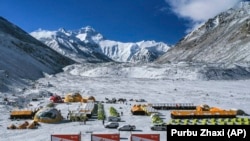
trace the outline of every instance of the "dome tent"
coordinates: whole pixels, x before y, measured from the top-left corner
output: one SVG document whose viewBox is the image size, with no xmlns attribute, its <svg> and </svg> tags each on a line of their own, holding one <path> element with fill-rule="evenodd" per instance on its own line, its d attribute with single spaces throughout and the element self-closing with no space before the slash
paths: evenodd
<svg viewBox="0 0 250 141">
<path fill-rule="evenodd" d="M 53 108 L 49 107 L 44 107 L 46 108 L 41 109 L 35 114 L 34 121 L 38 122 L 49 123 L 54 123 L 62 121 L 63 118 L 60 112 L 60 111 L 55 108 L 51 107 Z"/>
<path fill-rule="evenodd" d="M 72 93 L 68 94 L 65 96 L 64 102 L 81 102 L 82 100 L 82 95 L 81 97 L 80 93 L 75 93 L 71 94 Z"/>
</svg>

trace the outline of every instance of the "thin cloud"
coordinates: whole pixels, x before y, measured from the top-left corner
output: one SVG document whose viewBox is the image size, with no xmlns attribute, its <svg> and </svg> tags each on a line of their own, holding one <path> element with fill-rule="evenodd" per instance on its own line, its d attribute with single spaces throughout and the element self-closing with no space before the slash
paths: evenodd
<svg viewBox="0 0 250 141">
<path fill-rule="evenodd" d="M 159 9 L 159 11 L 164 12 L 168 10 L 168 8 L 167 7 L 163 7 Z"/>
<path fill-rule="evenodd" d="M 165 0 L 170 6 L 171 10 L 178 16 L 181 18 L 185 18 L 190 20 L 192 25 L 195 25 L 195 27 L 191 27 L 194 28 L 198 26 L 196 25 L 198 25 L 204 22 L 210 18 L 212 18 L 218 14 L 234 6 L 242 0 Z"/>
</svg>

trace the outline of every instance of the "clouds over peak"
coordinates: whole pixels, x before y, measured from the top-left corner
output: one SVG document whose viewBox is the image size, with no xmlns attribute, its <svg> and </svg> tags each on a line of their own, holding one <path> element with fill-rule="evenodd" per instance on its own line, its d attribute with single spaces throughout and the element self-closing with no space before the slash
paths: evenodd
<svg viewBox="0 0 250 141">
<path fill-rule="evenodd" d="M 191 21 L 192 25 L 196 25 L 204 22 L 210 18 L 212 18 L 218 14 L 234 6 L 242 0 L 165 0 L 170 6 L 171 10 L 180 17 L 183 18 L 189 19 Z"/>
</svg>

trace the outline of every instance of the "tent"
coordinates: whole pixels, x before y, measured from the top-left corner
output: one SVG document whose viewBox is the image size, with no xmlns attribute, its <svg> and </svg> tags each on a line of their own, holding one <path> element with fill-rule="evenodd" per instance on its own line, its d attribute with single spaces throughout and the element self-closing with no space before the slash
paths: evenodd
<svg viewBox="0 0 250 141">
<path fill-rule="evenodd" d="M 63 103 L 63 101 L 61 97 L 57 95 L 54 95 L 50 97 L 50 101 L 54 102 L 55 103 Z"/>
<path fill-rule="evenodd" d="M 54 123 L 62 121 L 63 118 L 60 112 L 60 111 L 55 108 L 51 107 L 53 108 L 49 107 L 44 107 L 46 108 L 41 109 L 35 114 L 34 121 L 38 122 L 49 123 Z"/>
<path fill-rule="evenodd" d="M 35 121 L 33 121 L 30 123 L 27 121 L 23 121 L 25 122 L 18 125 L 11 124 L 11 125 L 6 128 L 8 129 L 36 129 L 39 124 Z"/>
<path fill-rule="evenodd" d="M 11 111 L 10 115 L 10 119 L 32 119 L 34 117 L 35 113 L 35 111 L 23 109 L 23 110 L 18 109 L 16 110 Z"/>
<path fill-rule="evenodd" d="M 68 94 L 65 96 L 64 102 L 81 102 L 82 100 L 82 95 L 81 97 L 80 93 L 75 93 L 71 94 L 72 93 Z"/>
<path fill-rule="evenodd" d="M 81 101 L 81 102 L 86 103 L 89 101 L 95 102 L 96 100 L 94 96 L 90 96 L 88 97 L 83 97 Z"/>
<path fill-rule="evenodd" d="M 140 105 L 133 105 L 133 107 L 131 109 L 131 113 L 134 115 L 146 115 L 146 113 L 143 108 L 143 106 L 144 106 L 146 105 L 142 105 L 138 104 Z"/>
</svg>

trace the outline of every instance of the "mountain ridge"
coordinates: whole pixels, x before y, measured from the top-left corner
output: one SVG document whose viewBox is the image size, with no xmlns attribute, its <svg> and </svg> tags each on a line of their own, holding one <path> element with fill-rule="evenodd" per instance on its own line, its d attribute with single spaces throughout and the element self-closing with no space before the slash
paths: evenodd
<svg viewBox="0 0 250 141">
<path fill-rule="evenodd" d="M 250 41 L 250 17 L 249 19 L 250 11 L 250 2 L 242 2 L 237 6 L 219 14 L 213 18 L 210 19 L 197 29 L 188 34 L 166 53 L 157 59 L 155 62 L 160 63 L 177 62 L 184 61 L 188 62 L 209 63 L 219 63 L 228 65 L 228 66 L 236 64 L 250 64 Z"/>
<path fill-rule="evenodd" d="M 30 80 L 35 80 L 44 76 L 44 73 L 52 74 L 62 71 L 62 68 L 68 65 L 75 63 L 74 61 L 66 57 L 59 54 L 44 44 L 37 40 L 31 36 L 26 32 L 17 26 L 2 17 L 0 17 L 0 60 L 0 91 L 9 90 L 9 85 L 14 85 L 24 87 L 23 84 L 28 84 L 24 82 Z"/>
<path fill-rule="evenodd" d="M 44 43 L 62 54 L 68 53 L 68 56 L 72 57 L 76 56 L 82 58 L 83 58 L 83 62 L 87 62 L 91 60 L 91 58 L 87 57 L 94 53 L 98 53 L 98 55 L 94 57 L 101 62 L 107 62 L 111 61 L 122 62 L 133 62 L 140 63 L 151 62 L 167 51 L 170 47 L 168 45 L 162 42 L 148 41 L 143 41 L 134 43 L 132 42 L 124 43 L 119 41 L 115 41 L 107 39 L 105 37 L 90 26 L 86 26 L 81 28 L 77 30 L 66 30 L 62 28 L 58 29 L 57 31 L 39 30 L 30 33 L 31 35 Z M 77 50 L 81 49 L 85 53 L 81 56 Z M 72 50 L 71 52 L 67 52 L 64 48 L 71 48 Z M 54 36 L 48 36 L 48 33 L 53 33 Z M 77 58 L 73 59 L 79 62 L 82 62 L 82 60 L 79 61 Z M 105 59 L 104 55 L 105 56 L 110 59 Z M 61 38 L 61 40 L 58 39 Z"/>
</svg>

